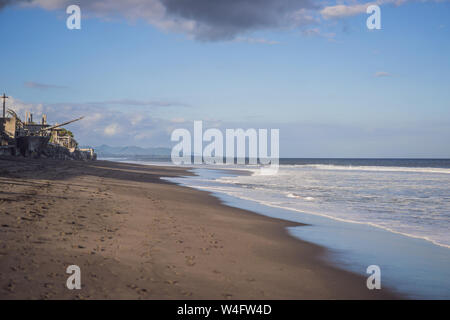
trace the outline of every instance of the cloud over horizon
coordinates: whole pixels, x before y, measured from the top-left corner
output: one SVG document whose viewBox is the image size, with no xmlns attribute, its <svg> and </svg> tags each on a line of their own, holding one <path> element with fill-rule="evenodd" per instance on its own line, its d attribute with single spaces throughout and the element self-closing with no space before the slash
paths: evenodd
<svg viewBox="0 0 450 320">
<path fill-rule="evenodd" d="M 7 108 L 11 108 L 23 119 L 26 112 L 32 112 L 37 122 L 43 114 L 47 114 L 49 123 L 60 123 L 80 117 L 85 116 L 83 120 L 70 124 L 68 128 L 73 131 L 78 142 L 85 145 L 95 146 L 105 143 L 109 143 L 115 145 L 146 145 L 167 146 L 169 141 L 170 133 L 179 123 L 164 119 L 151 116 L 148 112 L 143 111 L 139 112 L 129 112 L 127 109 L 119 110 L 107 108 L 103 104 L 81 103 L 59 103 L 55 104 L 27 103 L 13 97 L 10 97 L 7 104 Z"/>
<path fill-rule="evenodd" d="M 285 123 L 257 123 L 227 122 L 215 119 L 203 120 L 204 128 L 217 128 L 223 132 L 227 128 L 279 128 L 283 134 L 280 143 L 281 157 L 384 157 L 388 156 L 395 157 L 421 157 L 430 152 L 440 151 L 435 155 L 446 157 L 449 151 L 438 147 L 444 145 L 450 135 L 449 124 L 445 119 L 440 122 L 379 124 L 378 126 L 370 127 L 363 123 L 357 125 L 353 124 L 291 122 Z M 137 113 L 110 109 L 98 105 L 78 104 L 44 104 L 26 103 L 11 96 L 8 102 L 8 107 L 16 111 L 21 118 L 27 110 L 34 114 L 34 119 L 38 120 L 42 114 L 47 114 L 49 123 L 60 123 L 85 115 L 84 119 L 66 127 L 74 133 L 77 140 L 81 145 L 99 146 L 104 144 L 115 146 L 165 147 L 170 148 L 175 144 L 170 139 L 171 132 L 175 129 L 180 128 L 193 129 L 193 122 L 182 118 L 169 119 L 153 117 L 150 113 L 144 112 Z M 427 140 L 420 154 L 415 148 L 416 144 L 408 142 Z M 300 139 L 297 137 L 313 137 L 317 139 Z M 302 154 L 296 154 L 294 150 L 302 150 Z M 374 143 L 379 144 L 379 148 L 373 149 Z M 360 154 L 353 154 L 353 150 L 359 150 Z"/>
</svg>

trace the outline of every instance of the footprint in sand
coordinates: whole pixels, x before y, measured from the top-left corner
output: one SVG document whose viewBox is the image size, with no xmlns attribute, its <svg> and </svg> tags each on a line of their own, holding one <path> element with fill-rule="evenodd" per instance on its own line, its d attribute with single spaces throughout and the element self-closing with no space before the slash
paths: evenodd
<svg viewBox="0 0 450 320">
<path fill-rule="evenodd" d="M 193 260 L 195 260 L 195 256 L 185 256 L 186 260 L 185 261 L 188 266 L 193 266 L 197 263 Z"/>
</svg>

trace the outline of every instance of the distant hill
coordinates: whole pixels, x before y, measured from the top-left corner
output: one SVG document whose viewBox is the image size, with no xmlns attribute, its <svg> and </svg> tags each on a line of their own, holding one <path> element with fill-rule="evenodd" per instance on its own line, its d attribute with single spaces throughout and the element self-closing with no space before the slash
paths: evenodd
<svg viewBox="0 0 450 320">
<path fill-rule="evenodd" d="M 114 147 L 106 145 L 102 145 L 94 148 L 98 156 L 103 157 L 107 157 L 130 156 L 147 156 L 166 157 L 170 157 L 171 149 L 167 148 L 143 148 L 135 146 Z"/>
</svg>

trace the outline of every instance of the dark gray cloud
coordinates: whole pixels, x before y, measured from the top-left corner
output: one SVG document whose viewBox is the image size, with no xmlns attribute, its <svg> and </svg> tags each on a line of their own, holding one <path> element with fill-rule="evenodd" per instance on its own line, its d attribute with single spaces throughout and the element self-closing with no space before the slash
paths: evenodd
<svg viewBox="0 0 450 320">
<path fill-rule="evenodd" d="M 236 35 L 250 31 L 280 27 L 295 24 L 303 24 L 302 17 L 297 13 L 307 10 L 318 9 L 311 0 L 213 0 L 161 0 L 169 16 L 181 18 L 196 22 L 193 32 L 196 38 L 203 40 L 214 40 L 233 39 Z M 305 15 L 304 19 L 309 20 Z"/>
<path fill-rule="evenodd" d="M 105 18 L 118 17 L 122 16 L 130 20 L 143 20 L 163 30 L 181 32 L 199 40 L 212 41 L 233 39 L 240 35 L 256 31 L 289 27 L 297 27 L 317 22 L 318 11 L 321 7 L 317 0 L 98 0 L 94 1 L 90 0 L 22 0 L 30 2 L 31 6 L 41 7 L 47 10 L 64 10 L 69 4 L 78 4 L 87 15 Z M 6 0 L 5 4 L 13 4 L 11 0 Z"/>
<path fill-rule="evenodd" d="M 1 9 L 10 4 L 11 4 L 12 1 L 10 0 L 0 0 L 0 9 Z"/>
<path fill-rule="evenodd" d="M 30 2 L 33 0 L 0 0 L 0 10 L 9 5 L 20 4 L 18 3 L 25 2 Z"/>
</svg>

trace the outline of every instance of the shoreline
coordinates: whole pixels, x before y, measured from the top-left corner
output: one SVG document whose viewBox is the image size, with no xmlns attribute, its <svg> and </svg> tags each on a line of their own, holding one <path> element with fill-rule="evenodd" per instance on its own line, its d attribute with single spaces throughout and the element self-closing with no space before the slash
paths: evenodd
<svg viewBox="0 0 450 320">
<path fill-rule="evenodd" d="M 321 259 L 326 252 L 326 248 L 292 237 L 286 229 L 300 224 L 263 216 L 257 213 L 228 206 L 209 193 L 163 181 L 159 177 L 177 177 L 190 175 L 186 168 L 149 166 L 106 161 L 86 162 L 18 159 L 0 160 L 0 181 L 8 189 L 0 193 L 1 230 L 0 299 L 9 299 L 208 299 L 393 299 L 401 297 L 388 290 L 371 291 L 366 288 L 366 278 L 337 268 Z M 82 289 L 70 291 L 65 286 L 66 279 L 65 266 L 79 264 L 82 274 Z"/>
<path fill-rule="evenodd" d="M 222 189 L 222 184 L 214 181 L 243 174 L 236 172 L 231 172 L 217 168 L 192 168 L 191 171 L 195 176 L 167 179 L 198 190 L 209 191 L 226 205 L 254 212 L 260 215 L 306 225 L 287 227 L 289 235 L 297 239 L 318 245 L 327 249 L 323 259 L 326 263 L 357 274 L 366 277 L 366 267 L 374 264 L 380 267 L 382 275 L 382 286 L 395 291 L 404 298 L 413 299 L 447 299 L 449 295 L 448 288 L 450 274 L 447 267 L 450 261 L 448 249 L 426 240 L 410 237 L 368 224 L 343 221 L 325 216 L 294 210 L 260 201 L 256 198 L 250 198 L 235 192 L 239 188 Z"/>
</svg>

